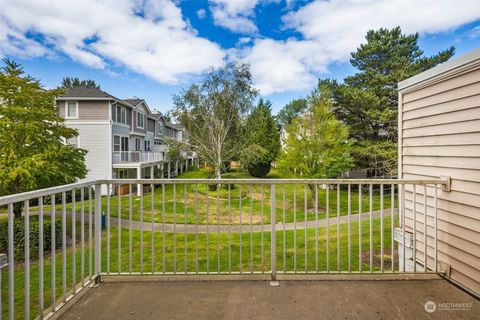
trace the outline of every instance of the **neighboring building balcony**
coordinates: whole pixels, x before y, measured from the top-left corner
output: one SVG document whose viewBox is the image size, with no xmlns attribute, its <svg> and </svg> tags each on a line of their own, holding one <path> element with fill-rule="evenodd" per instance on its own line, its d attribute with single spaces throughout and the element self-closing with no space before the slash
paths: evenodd
<svg viewBox="0 0 480 320">
<path fill-rule="evenodd" d="M 153 151 L 151 152 L 137 151 L 113 151 L 112 163 L 115 164 L 138 163 L 144 163 L 157 162 L 164 161 L 164 156 L 163 152 L 157 152 Z"/>
</svg>

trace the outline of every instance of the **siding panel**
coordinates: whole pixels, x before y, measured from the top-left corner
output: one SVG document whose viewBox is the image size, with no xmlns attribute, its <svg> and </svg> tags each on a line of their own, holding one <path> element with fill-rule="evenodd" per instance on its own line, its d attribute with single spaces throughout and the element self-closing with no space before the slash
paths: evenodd
<svg viewBox="0 0 480 320">
<path fill-rule="evenodd" d="M 437 212 L 438 240 L 438 256 L 440 270 L 451 269 L 451 278 L 470 289 L 480 294 L 480 50 L 478 57 L 466 67 L 459 65 L 435 78 L 425 78 L 424 83 L 420 82 L 417 89 L 413 87 L 408 88 L 408 93 L 401 94 L 400 104 L 401 116 L 400 128 L 401 140 L 401 166 L 400 173 L 403 178 L 436 178 L 443 176 L 451 176 L 451 191 L 438 190 Z M 423 234 L 424 204 L 423 187 L 418 187 L 416 201 L 417 233 L 417 258 L 419 263 L 423 263 Z M 433 188 L 427 188 L 427 222 L 430 226 L 427 230 L 427 251 L 429 258 L 428 265 L 433 266 L 433 217 L 434 213 Z M 411 230 L 413 223 L 413 199 L 412 186 L 405 186 L 405 208 L 406 228 Z M 465 68 L 460 71 L 454 68 Z"/>
</svg>

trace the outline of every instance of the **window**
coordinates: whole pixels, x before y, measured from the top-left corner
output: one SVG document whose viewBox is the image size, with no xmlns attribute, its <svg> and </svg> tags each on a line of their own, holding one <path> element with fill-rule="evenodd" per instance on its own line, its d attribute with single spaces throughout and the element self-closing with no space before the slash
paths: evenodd
<svg viewBox="0 0 480 320">
<path fill-rule="evenodd" d="M 126 108 L 121 106 L 117 106 L 116 109 L 116 122 L 126 124 Z"/>
<path fill-rule="evenodd" d="M 121 151 L 120 144 L 120 136 L 116 135 L 114 135 L 114 142 L 113 147 L 114 145 L 114 151 Z"/>
<path fill-rule="evenodd" d="M 157 133 L 161 135 L 163 132 L 163 127 L 161 123 L 157 123 Z"/>
<path fill-rule="evenodd" d="M 70 102 L 66 102 L 66 118 L 69 119 L 74 119 L 78 118 L 78 102 L 72 101 L 68 101 Z"/>
<path fill-rule="evenodd" d="M 135 138 L 135 151 L 141 151 L 141 142 L 140 138 Z"/>
<path fill-rule="evenodd" d="M 140 128 L 144 128 L 145 115 L 141 113 L 137 112 L 136 111 L 137 119 L 137 127 Z"/>
<path fill-rule="evenodd" d="M 121 170 L 118 170 L 118 178 L 121 179 L 127 179 L 128 177 L 128 171 L 125 169 Z"/>
<path fill-rule="evenodd" d="M 151 151 L 151 142 L 150 140 L 146 140 L 144 141 L 145 151 Z"/>
<path fill-rule="evenodd" d="M 72 145 L 76 147 L 79 147 L 79 137 L 77 136 L 73 136 L 75 137 L 72 137 L 68 139 L 67 139 L 66 143 L 70 145 Z"/>
</svg>

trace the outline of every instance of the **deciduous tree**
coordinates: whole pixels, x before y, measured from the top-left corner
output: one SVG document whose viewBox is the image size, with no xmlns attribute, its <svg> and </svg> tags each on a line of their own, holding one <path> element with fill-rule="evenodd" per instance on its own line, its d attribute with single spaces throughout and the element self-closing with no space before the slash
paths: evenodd
<svg viewBox="0 0 480 320">
<path fill-rule="evenodd" d="M 252 86 L 251 73 L 248 65 L 228 63 L 222 68 L 208 72 L 201 83 L 192 85 L 174 98 L 175 110 L 174 114 L 186 129 L 189 135 L 189 142 L 191 146 L 203 160 L 210 164 L 214 169 L 216 178 L 220 179 L 225 163 L 238 158 L 244 142 L 241 130 L 246 115 L 251 108 L 257 92 Z"/>
<path fill-rule="evenodd" d="M 78 135 L 76 130 L 67 128 L 57 113 L 54 100 L 63 90 L 47 90 L 41 86 L 40 82 L 25 74 L 22 68 L 11 60 L 3 60 L 5 64 L 0 70 L 0 195 L 6 195 L 75 182 L 79 178 L 84 178 L 88 172 L 84 163 L 86 151 L 64 142 Z M 15 213 L 17 217 L 21 215 L 22 203 L 15 205 Z"/>
</svg>

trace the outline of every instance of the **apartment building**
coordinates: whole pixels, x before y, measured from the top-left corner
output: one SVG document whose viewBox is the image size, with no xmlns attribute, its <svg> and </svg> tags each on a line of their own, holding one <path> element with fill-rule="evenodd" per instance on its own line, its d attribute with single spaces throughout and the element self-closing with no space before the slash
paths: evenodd
<svg viewBox="0 0 480 320">
<path fill-rule="evenodd" d="M 65 119 L 66 126 L 77 129 L 80 135 L 67 142 L 87 150 L 86 163 L 88 170 L 87 180 L 95 179 L 126 178 L 144 179 L 153 178 L 172 178 L 187 169 L 189 164 L 197 164 L 198 160 L 194 153 L 185 154 L 185 160 L 180 163 L 173 163 L 168 156 L 167 139 L 174 139 L 180 141 L 185 141 L 187 137 L 185 130 L 179 125 L 170 123 L 159 113 L 153 113 L 145 100 L 137 98 L 119 99 L 99 89 L 82 86 L 68 89 L 66 93 L 56 99 L 58 114 Z"/>
</svg>

